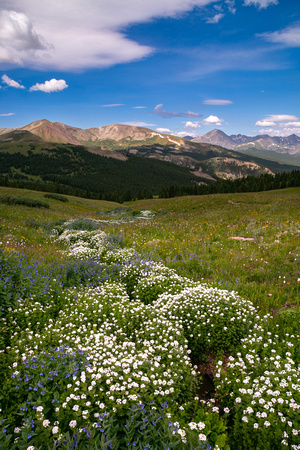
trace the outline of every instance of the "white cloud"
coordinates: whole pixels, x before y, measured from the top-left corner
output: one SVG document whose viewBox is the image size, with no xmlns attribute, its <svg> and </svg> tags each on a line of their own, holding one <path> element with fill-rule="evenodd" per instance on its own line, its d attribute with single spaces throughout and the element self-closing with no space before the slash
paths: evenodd
<svg viewBox="0 0 300 450">
<path fill-rule="evenodd" d="M 263 129 L 259 130 L 259 134 L 265 135 L 266 134 L 274 137 L 279 136 L 286 137 L 292 135 L 290 134 L 295 134 L 300 135 L 300 127 L 295 127 L 297 128 L 287 128 L 277 129 L 271 128 Z"/>
<path fill-rule="evenodd" d="M 5 114 L 0 114 L 1 117 L 3 117 L 15 115 L 15 113 L 3 113 Z"/>
<path fill-rule="evenodd" d="M 294 122 L 289 122 L 285 123 L 285 126 L 288 127 L 300 127 L 300 122 L 299 120 Z"/>
<path fill-rule="evenodd" d="M 226 5 L 227 4 L 229 11 L 233 14 L 235 14 L 236 10 L 235 5 L 235 0 L 225 0 Z"/>
<path fill-rule="evenodd" d="M 2 47 L 0 42 L 0 64 L 2 63 L 6 63 L 21 64 L 21 60 L 17 55 L 13 55 L 13 53 L 7 48 Z"/>
<path fill-rule="evenodd" d="M 2 77 L 2 82 L 7 85 L 14 88 L 21 89 L 25 89 L 25 87 L 19 83 L 9 77 L 5 74 Z"/>
<path fill-rule="evenodd" d="M 203 101 L 203 104 L 208 105 L 226 105 L 233 104 L 233 102 L 229 100 L 215 99 L 208 99 Z"/>
<path fill-rule="evenodd" d="M 1 0 L 2 14 L 0 40 L 0 54 L 5 61 L 42 69 L 57 69 L 72 70 L 99 67 L 107 67 L 117 64 L 138 60 L 151 54 L 155 50 L 147 45 L 142 45 L 127 37 L 124 30 L 134 24 L 148 22 L 157 18 L 178 18 L 184 13 L 192 10 L 197 7 L 202 7 L 215 2 L 215 0 L 153 0 L 149 1 L 129 0 L 76 0 L 69 1 L 53 0 L 43 0 L 41 8 L 41 0 Z M 4 52 L 8 45 L 10 51 Z"/>
<path fill-rule="evenodd" d="M 266 120 L 261 120 L 263 121 L 257 121 L 255 125 L 255 126 L 266 127 L 264 126 L 269 127 L 275 126 L 275 122 L 270 121 Z"/>
<path fill-rule="evenodd" d="M 191 130 L 201 128 L 201 126 L 198 122 L 194 122 L 188 121 L 187 123 L 186 121 L 184 128 L 187 130 Z"/>
<path fill-rule="evenodd" d="M 42 91 L 47 93 L 56 92 L 66 89 L 68 86 L 65 81 L 66 80 L 60 79 L 61 80 L 52 79 L 41 84 L 37 83 L 29 89 L 31 90 L 29 91 Z"/>
<path fill-rule="evenodd" d="M 287 122 L 294 122 L 299 120 L 296 116 L 292 115 L 288 115 L 282 114 L 280 115 L 269 115 L 264 119 L 261 121 L 256 122 L 256 126 L 273 126 L 276 124 L 274 123 Z"/>
<path fill-rule="evenodd" d="M 152 114 L 156 114 L 163 118 L 183 117 L 188 118 L 193 118 L 200 117 L 203 115 L 201 114 L 189 111 L 185 112 L 187 113 L 181 112 L 169 112 L 162 109 L 163 108 L 163 104 L 159 104 L 157 105 L 156 105 L 153 112 L 150 113 Z"/>
<path fill-rule="evenodd" d="M 122 106 L 125 104 L 115 103 L 117 104 L 113 104 L 99 105 L 102 107 L 115 107 Z"/>
<path fill-rule="evenodd" d="M 269 33 L 264 33 L 257 35 L 259 36 L 270 42 L 279 43 L 289 47 L 300 47 L 300 24 L 296 23 L 282 30 Z"/>
<path fill-rule="evenodd" d="M 222 126 L 224 121 L 224 119 L 221 119 L 216 116 L 212 115 L 210 115 L 210 116 L 204 119 L 203 122 L 205 125 L 209 125 Z"/>
<path fill-rule="evenodd" d="M 189 130 L 188 131 L 174 132 L 172 132 L 172 135 L 184 138 L 186 136 L 196 137 L 200 134 L 195 131 Z"/>
<path fill-rule="evenodd" d="M 170 134 L 172 133 L 170 129 L 166 128 L 156 128 L 156 131 L 160 133 L 165 133 Z"/>
<path fill-rule="evenodd" d="M 264 128 L 259 131 L 260 134 L 267 134 L 271 136 L 288 136 L 292 134 L 300 134 L 300 120 L 297 116 L 291 115 L 282 114 L 278 115 L 270 115 L 265 118 L 267 119 L 260 120 L 256 122 L 255 126 L 269 127 L 271 128 Z"/>
<path fill-rule="evenodd" d="M 211 18 L 207 19 L 206 22 L 207 23 L 215 24 L 219 22 L 225 15 L 225 14 L 220 13 L 218 14 L 217 14 Z"/>
<path fill-rule="evenodd" d="M 30 20 L 24 13 L 11 10 L 2 10 L 0 13 L 0 21 L 1 25 L 0 30 L 0 63 L 3 62 L 21 63 L 22 58 L 21 56 L 24 52 L 28 52 L 32 54 L 37 50 L 47 49 L 47 47 L 43 39 L 36 33 Z"/>
<path fill-rule="evenodd" d="M 259 9 L 263 9 L 266 8 L 271 5 L 276 5 L 278 4 L 278 0 L 244 0 L 244 4 L 245 6 L 249 6 L 253 5 L 259 8 Z"/>
<path fill-rule="evenodd" d="M 144 109 L 148 107 L 145 106 L 135 106 L 131 108 L 135 109 Z"/>
<path fill-rule="evenodd" d="M 36 50 L 45 48 L 45 44 L 41 40 L 34 29 L 32 24 L 29 19 L 24 13 L 16 12 L 17 11 L 2 10 L 0 13 L 0 20 L 1 24 L 0 33 L 0 42 L 18 50 Z"/>
<path fill-rule="evenodd" d="M 156 126 L 156 124 L 142 122 L 136 121 L 128 121 L 130 122 L 125 122 L 122 124 L 127 125 L 141 127 L 149 127 Z"/>
<path fill-rule="evenodd" d="M 187 133 L 187 132 L 185 131 L 181 131 L 183 132 L 173 132 L 172 135 L 184 138 L 186 135 L 187 137 Z M 194 136 L 194 132 L 190 133 L 188 133 L 190 135 L 192 135 L 193 134 Z"/>
<path fill-rule="evenodd" d="M 282 114 L 280 115 L 270 115 L 269 114 L 268 119 L 275 122 L 295 121 L 296 120 L 297 122 L 298 118 L 297 117 L 293 115 L 288 115 Z"/>
</svg>

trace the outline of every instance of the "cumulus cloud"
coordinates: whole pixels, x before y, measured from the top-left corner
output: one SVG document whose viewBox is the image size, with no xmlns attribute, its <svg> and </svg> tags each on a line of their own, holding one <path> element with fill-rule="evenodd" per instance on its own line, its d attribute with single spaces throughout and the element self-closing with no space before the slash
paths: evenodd
<svg viewBox="0 0 300 450">
<path fill-rule="evenodd" d="M 266 127 L 271 126 L 275 126 L 275 122 L 272 122 L 267 120 L 263 120 L 261 121 L 257 121 L 255 125 L 256 126 L 261 126 L 263 127 L 268 126 Z"/>
<path fill-rule="evenodd" d="M 225 15 L 225 14 L 220 13 L 218 14 L 217 14 L 211 18 L 207 19 L 206 22 L 207 23 L 215 24 L 219 22 Z"/>
<path fill-rule="evenodd" d="M 25 87 L 19 83 L 9 77 L 5 74 L 2 77 L 2 82 L 7 85 L 14 88 L 21 89 L 25 89 Z"/>
<path fill-rule="evenodd" d="M 170 133 L 172 133 L 170 129 L 166 128 L 156 128 L 156 131 L 160 133 L 172 134 Z"/>
<path fill-rule="evenodd" d="M 172 135 L 173 135 L 184 138 L 186 135 L 187 137 L 187 132 L 185 131 L 181 131 L 183 132 L 173 132 Z M 189 136 L 190 135 L 194 137 L 195 137 L 198 135 L 194 132 L 189 132 Z"/>
<path fill-rule="evenodd" d="M 297 116 L 293 115 L 279 114 L 281 115 L 269 115 L 264 119 L 256 122 L 255 126 L 264 127 L 271 127 L 269 128 L 264 128 L 258 131 L 261 134 L 267 134 L 273 136 L 288 136 L 292 134 L 300 134 L 300 120 Z"/>
<path fill-rule="evenodd" d="M 275 122 L 287 122 L 297 120 L 299 119 L 294 115 L 290 115 L 282 114 L 280 115 L 270 115 L 269 114 L 268 119 Z"/>
<path fill-rule="evenodd" d="M 27 52 L 33 54 L 37 50 L 47 49 L 45 41 L 36 32 L 29 18 L 23 13 L 10 10 L 2 10 L 0 13 L 0 21 L 1 25 L 0 30 L 0 62 L 4 62 L 21 63 L 22 55 Z"/>
<path fill-rule="evenodd" d="M 216 116 L 212 115 L 210 115 L 210 116 L 204 119 L 203 122 L 205 125 L 209 125 L 222 126 L 224 121 L 224 119 L 221 119 Z"/>
<path fill-rule="evenodd" d="M 278 4 L 278 0 L 244 0 L 244 4 L 245 6 L 249 6 L 253 5 L 259 8 L 259 9 L 263 9 L 266 8 L 271 5 L 276 5 Z"/>
<path fill-rule="evenodd" d="M 280 126 L 280 122 L 284 124 L 285 127 L 287 121 L 289 123 L 293 122 L 297 122 L 299 120 L 296 116 L 292 115 L 288 115 L 282 114 L 280 115 L 268 115 L 265 119 L 257 121 L 255 125 L 258 126 L 276 126 L 274 125 Z"/>
<path fill-rule="evenodd" d="M 1 117 L 11 116 L 15 114 L 16 113 L 3 113 L 5 114 L 0 114 Z"/>
<path fill-rule="evenodd" d="M 162 109 L 163 105 L 164 104 L 159 104 L 157 105 L 156 105 L 153 112 L 150 113 L 152 114 L 156 114 L 159 116 L 163 118 L 167 118 L 180 117 L 191 118 L 202 117 L 202 114 L 196 113 L 189 111 L 185 113 L 183 112 L 169 112 Z"/>
<path fill-rule="evenodd" d="M 31 90 L 29 91 L 42 91 L 47 93 L 56 92 L 66 89 L 68 86 L 65 81 L 66 80 L 60 79 L 61 80 L 52 79 L 41 84 L 37 83 L 29 89 Z"/>
<path fill-rule="evenodd" d="M 300 120 L 299 120 L 295 122 L 289 122 L 285 123 L 285 126 L 288 127 L 300 127 Z"/>
<path fill-rule="evenodd" d="M 195 122 L 187 121 L 185 124 L 184 128 L 187 130 L 192 130 L 196 129 L 201 128 L 201 125 L 197 122 Z"/>
<path fill-rule="evenodd" d="M 18 56 L 14 55 L 13 54 L 8 48 L 5 48 L 1 46 L 1 42 L 0 45 L 0 64 L 3 63 L 7 63 L 21 64 L 21 60 Z"/>
<path fill-rule="evenodd" d="M 0 47 L 5 48 L 9 45 L 9 52 L 2 55 L 3 60 L 28 66 L 39 68 L 72 70 L 99 67 L 107 67 L 117 64 L 138 60 L 153 53 L 154 49 L 130 39 L 126 35 L 125 31 L 130 25 L 148 22 L 157 18 L 178 18 L 184 13 L 192 10 L 197 7 L 202 7 L 215 2 L 215 0 L 152 0 L 148 2 L 133 0 L 122 1 L 118 0 L 72 0 L 72 2 L 55 0 L 43 0 L 41 8 L 41 0 L 2 0 L 1 4 L 3 11 L 0 29 L 5 18 L 5 27 L 0 36 Z"/>
<path fill-rule="evenodd" d="M 18 50 L 34 50 L 41 49 L 45 48 L 45 45 L 34 29 L 32 24 L 30 20 L 24 13 L 16 12 L 17 11 L 2 10 L 0 13 L 0 20 L 1 24 L 0 33 L 0 42 L 12 47 Z"/>
<path fill-rule="evenodd" d="M 268 33 L 264 33 L 257 35 L 259 36 L 270 42 L 279 43 L 289 47 L 300 47 L 300 23 L 298 22 L 282 30 Z"/>
<path fill-rule="evenodd" d="M 263 129 L 259 130 L 259 134 L 266 135 L 266 134 L 275 137 L 286 137 L 291 135 L 294 134 L 300 135 L 300 127 L 292 128 L 291 128 L 288 127 L 280 129 L 272 128 Z"/>
<path fill-rule="evenodd" d="M 229 100 L 217 99 L 208 99 L 203 101 L 203 104 L 208 105 L 226 105 L 233 104 L 233 102 Z"/>
</svg>

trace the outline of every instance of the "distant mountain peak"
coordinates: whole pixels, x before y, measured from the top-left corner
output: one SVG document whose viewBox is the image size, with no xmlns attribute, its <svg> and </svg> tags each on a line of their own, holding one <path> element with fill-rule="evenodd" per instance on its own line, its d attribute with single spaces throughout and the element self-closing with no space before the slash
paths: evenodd
<svg viewBox="0 0 300 450">
<path fill-rule="evenodd" d="M 266 135 L 248 136 L 240 134 L 232 135 L 228 136 L 225 132 L 219 129 L 214 129 L 203 135 L 191 140 L 188 135 L 186 139 L 168 134 L 163 134 L 148 128 L 123 124 L 111 124 L 103 126 L 85 129 L 75 127 L 58 122 L 51 122 L 46 119 L 39 119 L 25 126 L 12 129 L 0 129 L 0 136 L 4 135 L 10 131 L 19 130 L 27 131 L 47 142 L 60 143 L 69 143 L 75 145 L 82 145 L 88 148 L 95 148 L 99 151 L 126 150 L 139 146 L 146 146 L 158 144 L 170 148 L 181 149 L 185 151 L 193 150 L 193 143 L 208 144 L 214 146 L 218 146 L 226 149 L 258 156 L 260 151 L 275 152 L 275 159 L 277 154 L 281 154 L 290 155 L 298 157 L 300 154 L 300 137 L 295 134 L 285 137 L 278 136 L 274 137 Z"/>
<path fill-rule="evenodd" d="M 217 129 L 214 129 L 202 136 L 200 136 L 192 140 L 193 142 L 202 143 L 207 143 L 220 146 L 228 149 L 232 149 L 233 145 L 233 143 L 229 136 L 221 130 Z"/>
<path fill-rule="evenodd" d="M 206 134 L 206 136 L 208 135 L 212 136 L 219 135 L 228 137 L 226 133 L 221 130 L 217 129 L 214 129 L 212 130 Z"/>
<path fill-rule="evenodd" d="M 202 136 L 193 139 L 193 142 L 204 143 L 208 143 L 214 145 L 218 145 L 228 149 L 235 150 L 241 152 L 250 152 L 256 148 L 256 156 L 258 150 L 273 151 L 279 153 L 283 153 L 291 155 L 300 155 L 300 137 L 294 134 L 286 137 L 274 137 L 267 135 L 248 136 L 240 134 L 229 136 L 221 130 L 215 129 Z"/>
</svg>

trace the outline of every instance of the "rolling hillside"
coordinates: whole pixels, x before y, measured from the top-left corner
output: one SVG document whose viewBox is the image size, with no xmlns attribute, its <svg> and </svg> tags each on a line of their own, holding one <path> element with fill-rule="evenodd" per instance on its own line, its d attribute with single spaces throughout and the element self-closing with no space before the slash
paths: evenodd
<svg viewBox="0 0 300 450">
<path fill-rule="evenodd" d="M 209 143 L 199 143 L 170 135 L 163 135 L 146 128 L 123 125 L 111 125 L 83 130 L 60 123 L 41 120 L 16 129 L 0 129 L 0 174 L 3 183 L 7 180 L 13 180 L 31 187 L 37 184 L 45 189 L 51 185 L 59 185 L 64 190 L 68 188 L 70 193 L 84 195 L 91 193 L 102 198 L 109 195 L 111 199 L 128 191 L 128 197 L 141 195 L 145 197 L 158 194 L 162 187 L 174 185 L 181 186 L 195 186 L 222 180 L 277 173 L 299 168 L 254 156 L 250 156 Z"/>
</svg>

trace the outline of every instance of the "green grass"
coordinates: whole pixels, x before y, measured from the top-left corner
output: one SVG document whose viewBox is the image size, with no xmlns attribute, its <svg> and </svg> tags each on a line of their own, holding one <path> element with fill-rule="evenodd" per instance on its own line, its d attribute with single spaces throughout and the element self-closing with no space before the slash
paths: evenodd
<svg viewBox="0 0 300 450">
<path fill-rule="evenodd" d="M 130 245 L 134 245 L 139 251 L 143 250 L 163 260 L 169 266 L 176 269 L 181 275 L 190 276 L 197 280 L 211 281 L 227 289 L 233 289 L 251 300 L 263 310 L 276 309 L 288 302 L 295 304 L 299 304 L 299 243 L 300 225 L 299 220 L 300 188 L 260 193 L 231 194 L 143 201 L 135 202 L 132 206 L 139 209 L 146 208 L 155 210 L 157 214 L 153 221 L 134 225 L 128 224 L 122 228 Z M 242 240 L 232 239 L 238 237 L 254 240 Z"/>
<path fill-rule="evenodd" d="M 149 254 L 154 258 L 162 260 L 170 267 L 175 268 L 180 275 L 189 276 L 196 280 L 208 281 L 226 289 L 234 289 L 260 307 L 262 311 L 276 310 L 287 303 L 299 305 L 299 245 L 300 225 L 299 221 L 300 199 L 300 188 L 289 189 L 258 193 L 228 194 L 167 199 L 139 200 L 128 205 L 134 210 L 148 209 L 156 212 L 154 219 L 118 224 L 103 224 L 103 228 L 115 234 L 123 234 L 128 245 L 135 247 L 137 251 Z M 53 223 L 63 219 L 91 217 L 96 219 L 109 217 L 98 213 L 114 209 L 118 204 L 111 202 L 85 199 L 68 196 L 68 204 L 47 199 L 51 207 L 47 210 L 38 210 L 20 205 L 0 205 L 0 244 L 7 251 L 23 251 L 33 257 L 41 257 L 51 260 L 61 256 L 61 249 L 50 240 L 48 228 Z M 0 188 L 0 195 L 25 195 L 41 201 L 44 197 L 44 193 L 8 188 Z M 248 240 L 232 239 L 238 237 Z"/>
<path fill-rule="evenodd" d="M 7 252 L 23 252 L 33 258 L 43 257 L 47 261 L 51 262 L 54 260 L 63 258 L 60 247 L 54 244 L 49 235 L 49 228 L 59 221 L 74 218 L 89 217 L 99 219 L 98 211 L 106 211 L 114 208 L 119 205 L 113 202 L 92 200 L 69 196 L 66 197 L 70 200 L 66 203 L 56 201 L 58 200 L 48 198 L 47 201 L 50 206 L 49 210 L 32 208 L 22 205 L 14 205 L 0 204 L 0 247 Z M 0 195 L 6 195 L 11 196 L 20 195 L 43 201 L 44 197 L 44 193 L 37 191 L 0 187 Z"/>
</svg>

